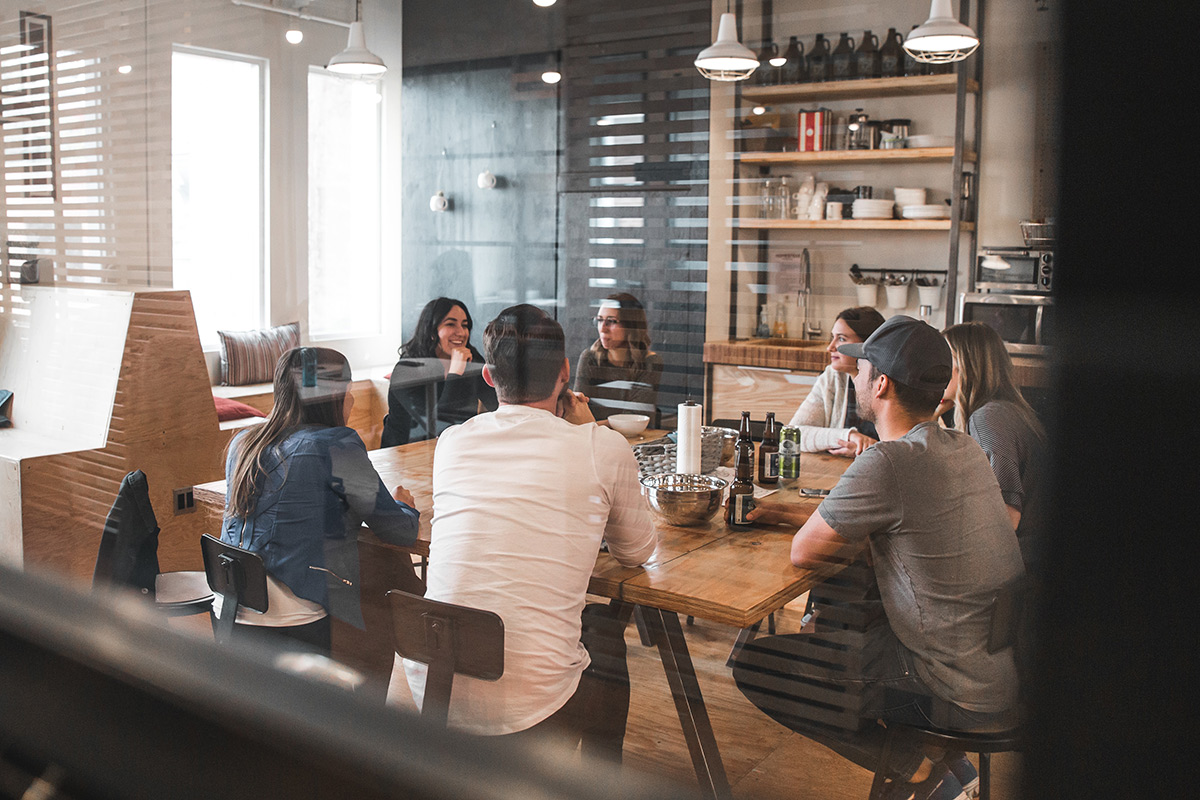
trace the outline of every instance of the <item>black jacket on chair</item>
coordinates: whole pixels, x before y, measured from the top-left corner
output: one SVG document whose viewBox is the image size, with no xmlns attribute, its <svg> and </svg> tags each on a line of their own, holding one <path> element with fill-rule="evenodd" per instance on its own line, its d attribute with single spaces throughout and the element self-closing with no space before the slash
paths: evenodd
<svg viewBox="0 0 1200 800">
<path fill-rule="evenodd" d="M 99 549 L 92 585 L 110 584 L 133 587 L 144 590 L 154 597 L 156 577 L 159 571 L 157 552 L 159 527 L 150 502 L 146 476 L 140 469 L 127 474 L 121 482 L 116 499 L 107 517 Z"/>
</svg>

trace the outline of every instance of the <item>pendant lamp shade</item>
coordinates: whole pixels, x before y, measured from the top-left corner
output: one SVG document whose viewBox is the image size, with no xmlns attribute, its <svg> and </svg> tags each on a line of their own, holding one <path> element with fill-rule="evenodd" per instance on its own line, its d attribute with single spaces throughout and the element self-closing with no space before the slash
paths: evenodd
<svg viewBox="0 0 1200 800">
<path fill-rule="evenodd" d="M 758 67 L 759 62 L 754 53 L 739 42 L 737 38 L 736 17 L 731 13 L 723 13 L 720 17 L 717 40 L 709 47 L 700 52 L 694 63 L 701 74 L 711 80 L 729 82 L 743 80 L 751 76 Z"/>
<path fill-rule="evenodd" d="M 932 0 L 929 20 L 911 31 L 904 41 L 903 48 L 914 60 L 924 63 L 948 63 L 964 60 L 979 47 L 979 38 L 971 28 L 957 21 L 953 15 L 950 0 Z"/>
<path fill-rule="evenodd" d="M 357 20 L 350 26 L 348 44 L 345 50 L 330 59 L 327 66 L 330 71 L 343 74 L 358 75 L 377 75 L 386 72 L 387 68 L 382 59 L 369 51 L 366 47 L 365 38 L 361 21 Z"/>
</svg>

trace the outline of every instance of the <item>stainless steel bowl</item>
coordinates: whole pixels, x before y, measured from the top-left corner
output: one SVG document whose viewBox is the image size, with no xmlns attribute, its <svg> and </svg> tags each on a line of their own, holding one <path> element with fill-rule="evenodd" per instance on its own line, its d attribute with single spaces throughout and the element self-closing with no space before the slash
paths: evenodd
<svg viewBox="0 0 1200 800">
<path fill-rule="evenodd" d="M 724 492 L 728 482 L 714 476 L 670 473 L 661 473 L 644 477 L 640 481 L 649 505 L 653 512 L 668 524 L 678 526 L 698 525 L 708 521 L 721 506 Z"/>
<path fill-rule="evenodd" d="M 736 442 L 738 435 L 738 431 L 730 428 L 717 427 L 711 426 L 704 426 L 701 432 L 705 435 L 719 436 L 721 440 L 721 452 L 719 464 L 729 464 L 734 456 Z"/>
</svg>

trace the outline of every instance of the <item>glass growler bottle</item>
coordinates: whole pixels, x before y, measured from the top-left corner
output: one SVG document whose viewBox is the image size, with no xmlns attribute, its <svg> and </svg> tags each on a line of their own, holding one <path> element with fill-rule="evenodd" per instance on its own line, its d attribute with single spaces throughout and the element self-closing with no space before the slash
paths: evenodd
<svg viewBox="0 0 1200 800">
<path fill-rule="evenodd" d="M 777 47 L 774 43 L 764 42 L 758 55 L 759 66 L 755 72 L 754 80 L 757 85 L 775 85 L 778 81 L 780 69 L 774 66 L 769 62 L 777 55 Z"/>
<path fill-rule="evenodd" d="M 852 79 L 854 75 L 853 66 L 855 42 L 847 33 L 843 32 L 840 36 L 838 43 L 832 52 L 830 59 L 831 64 L 830 79 L 838 81 Z"/>
<path fill-rule="evenodd" d="M 753 506 L 754 447 L 750 430 L 750 416 L 748 411 L 743 411 L 738 438 L 735 447 L 734 465 L 735 479 L 730 488 L 725 522 L 731 527 L 739 529 L 748 529 L 751 524 L 746 516 Z"/>
<path fill-rule="evenodd" d="M 895 28 L 889 28 L 886 38 L 880 49 L 880 77 L 903 77 L 905 53 L 902 46 L 903 42 L 901 36 Z"/>
<path fill-rule="evenodd" d="M 906 51 L 904 51 L 904 76 L 915 76 L 929 74 L 925 64 L 916 60 Z M 914 30 L 919 26 L 913 25 L 911 30 Z"/>
<path fill-rule="evenodd" d="M 807 63 L 810 82 L 822 82 L 829 79 L 829 66 L 831 51 L 829 42 L 822 34 L 818 33 L 807 58 Z"/>
<path fill-rule="evenodd" d="M 787 47 L 783 54 L 785 62 L 781 69 L 781 82 L 785 84 L 801 83 L 808 81 L 808 70 L 803 48 L 796 36 L 791 36 Z"/>
<path fill-rule="evenodd" d="M 854 77 L 862 79 L 881 77 L 881 63 L 879 43 L 878 37 L 872 34 L 871 30 L 865 30 L 858 49 L 855 53 L 854 60 Z"/>
<path fill-rule="evenodd" d="M 761 485 L 767 486 L 777 484 L 779 480 L 779 445 L 778 430 L 773 412 L 768 412 L 762 436 L 758 450 L 758 480 Z"/>
</svg>

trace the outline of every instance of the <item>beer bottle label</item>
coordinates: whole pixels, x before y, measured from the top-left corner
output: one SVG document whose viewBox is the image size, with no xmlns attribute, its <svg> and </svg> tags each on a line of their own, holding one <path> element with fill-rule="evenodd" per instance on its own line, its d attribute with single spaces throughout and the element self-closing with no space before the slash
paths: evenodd
<svg viewBox="0 0 1200 800">
<path fill-rule="evenodd" d="M 755 507 L 753 493 L 734 495 L 733 524 L 738 525 L 747 526 L 751 524 L 747 517 L 748 512 Z"/>
<path fill-rule="evenodd" d="M 766 466 L 766 476 L 770 478 L 777 478 L 780 474 L 780 453 L 774 452 L 768 455 Z"/>
</svg>

